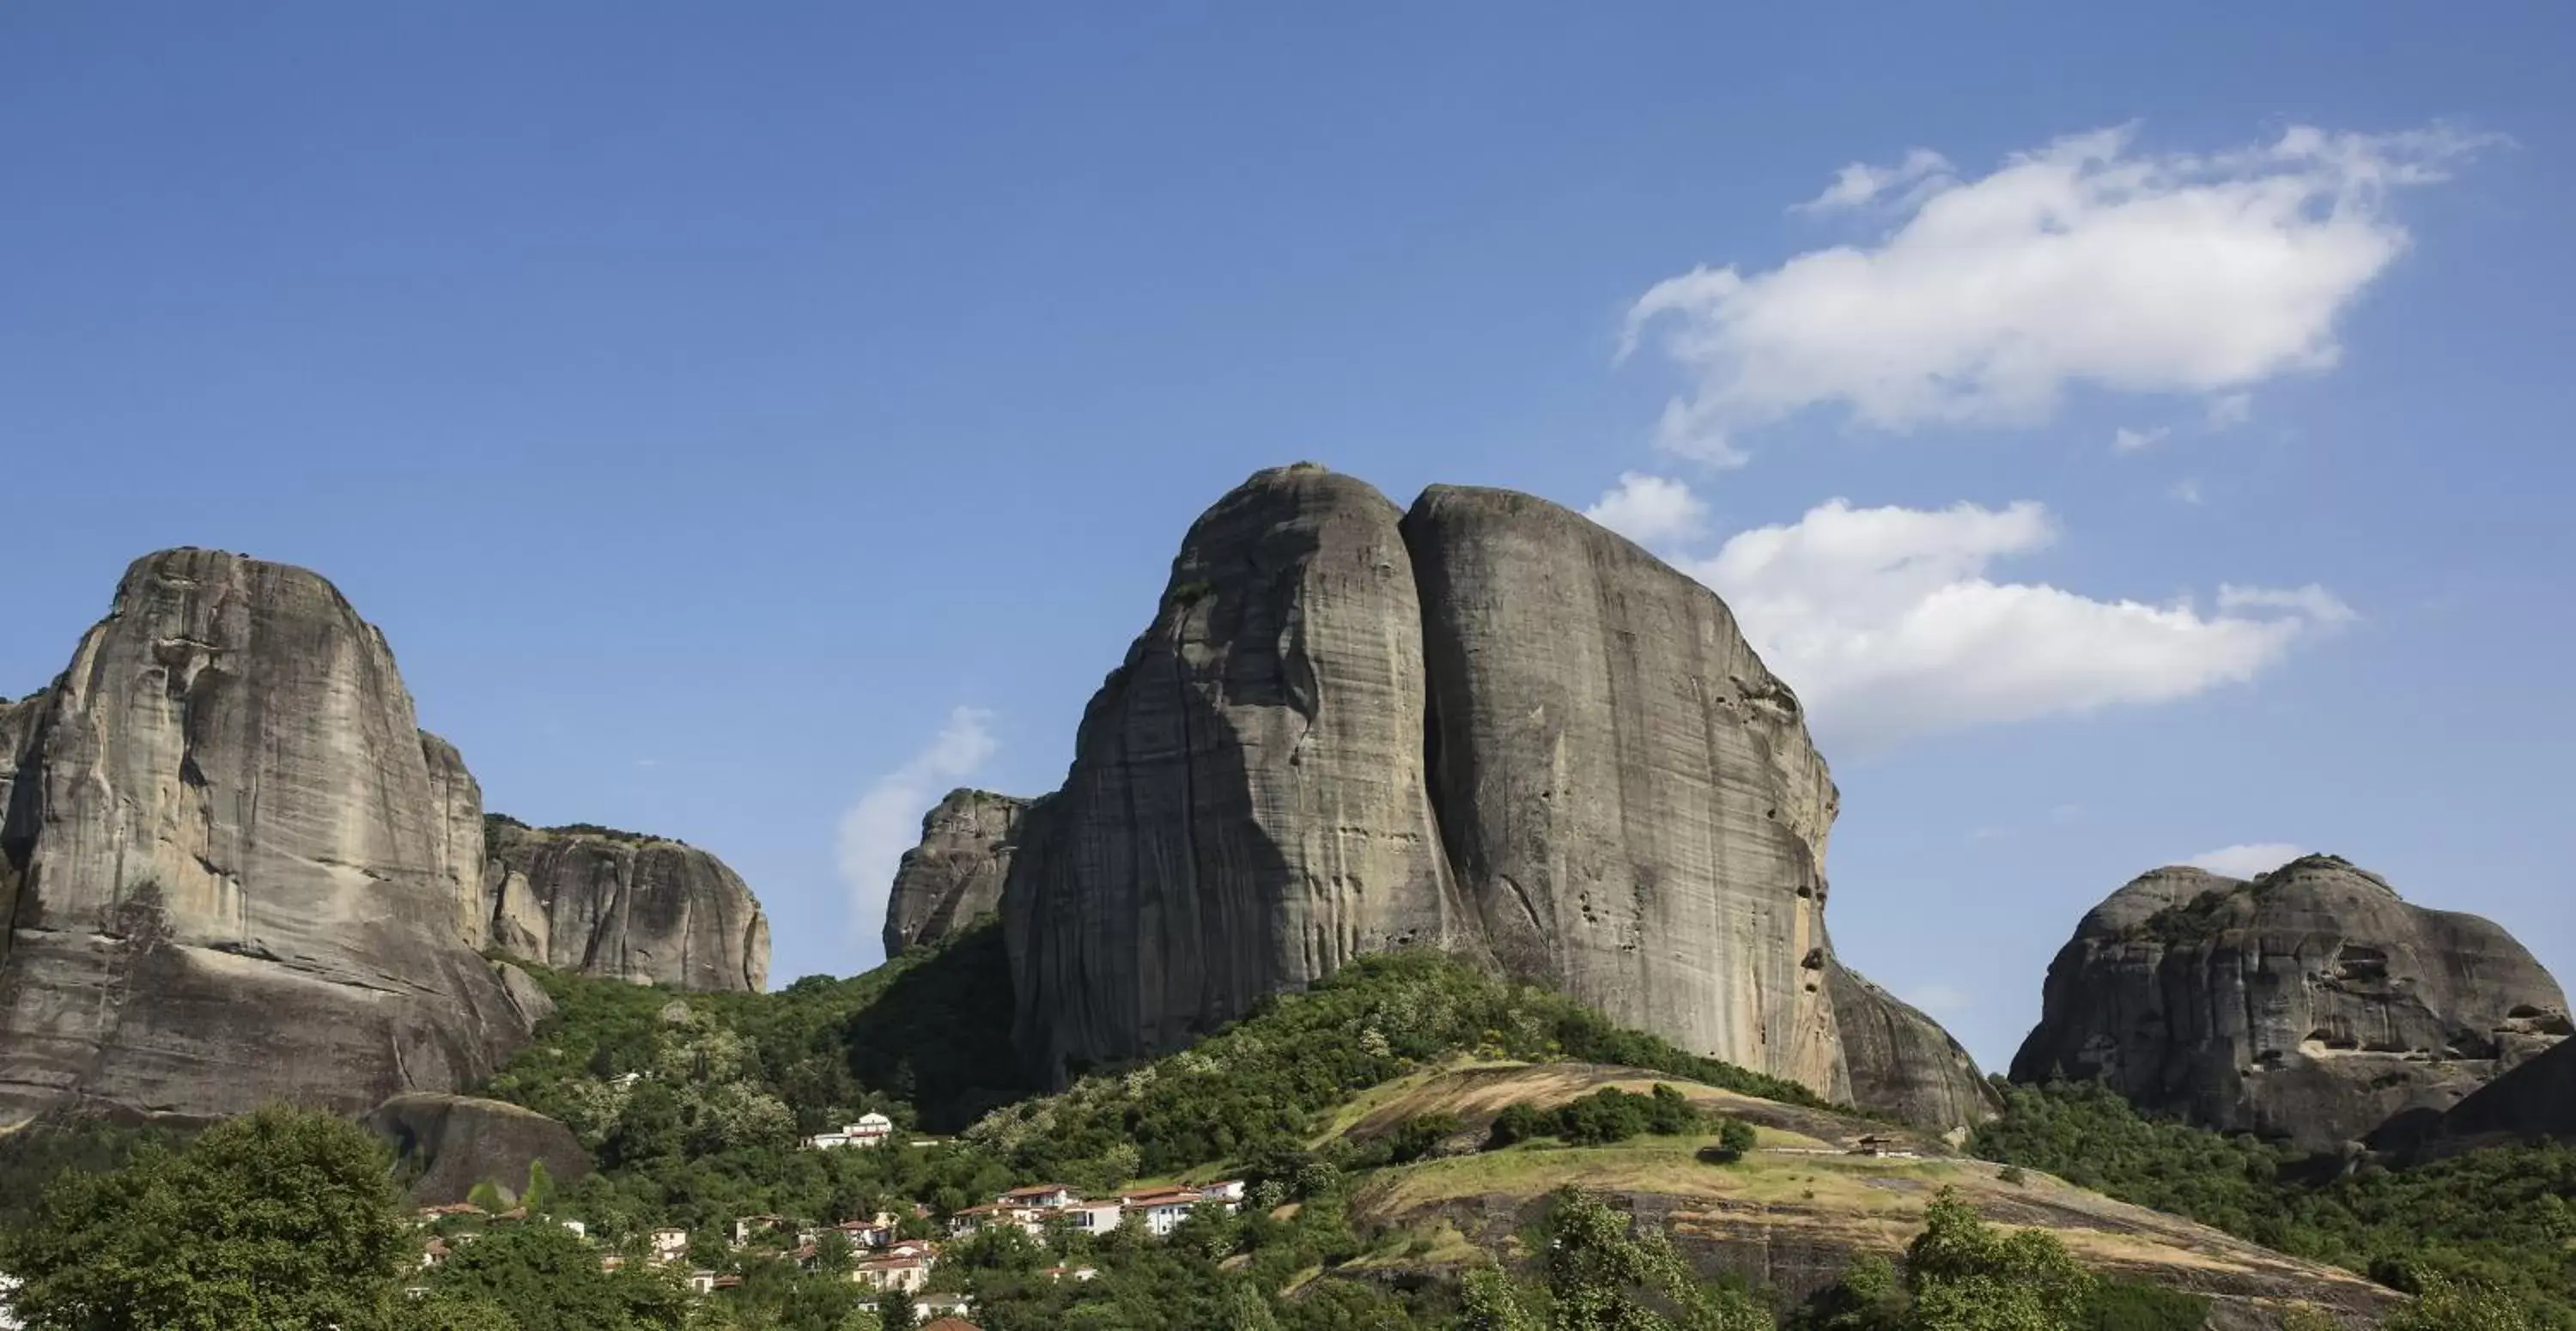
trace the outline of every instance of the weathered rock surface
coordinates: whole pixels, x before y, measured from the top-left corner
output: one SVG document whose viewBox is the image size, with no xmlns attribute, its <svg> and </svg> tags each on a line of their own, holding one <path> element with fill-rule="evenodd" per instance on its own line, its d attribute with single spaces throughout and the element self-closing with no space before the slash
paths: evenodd
<svg viewBox="0 0 2576 1331">
<path fill-rule="evenodd" d="M 2427 1134 L 2431 1152 L 2439 1155 L 2498 1143 L 2547 1139 L 2576 1142 L 2576 1040 L 2563 1040 L 2552 1048 L 2525 1061 L 2463 1099 L 2432 1123 Z"/>
<path fill-rule="evenodd" d="M 495 817 L 485 827 L 484 894 L 492 943 L 505 951 L 563 970 L 700 991 L 756 992 L 765 989 L 771 942 L 766 916 L 742 879 L 713 854 L 682 843 L 603 829 L 536 829 Z"/>
<path fill-rule="evenodd" d="M 5 833 L 19 764 L 31 744 L 43 708 L 50 699 L 50 691 L 44 691 L 14 702 L 0 702 L 0 833 Z M 13 918 L 20 873 L 4 852 L 0 854 L 0 962 L 4 962 L 10 949 L 11 932 L 5 925 Z"/>
<path fill-rule="evenodd" d="M 419 735 L 435 810 L 433 837 L 438 871 L 454 900 L 459 940 L 469 947 L 481 949 L 489 939 L 483 895 L 484 832 L 480 785 L 467 769 L 457 748 L 443 739 L 424 731 Z"/>
<path fill-rule="evenodd" d="M 1003 909 L 1020 1008 L 1020 1045 L 1043 1074 L 1166 1051 L 1242 1013 L 1262 995 L 1312 982 L 1354 955 L 1411 944 L 1474 947 L 1474 917 L 1454 888 L 1427 795 L 1419 604 L 1396 508 L 1368 485 L 1308 465 L 1260 472 L 1219 501 L 1189 530 L 1154 620 L 1088 705 L 1063 790 L 1026 815 Z"/>
<path fill-rule="evenodd" d="M 1985 1078 L 1963 1046 L 1931 1018 L 1835 960 L 1828 964 L 1827 985 L 1842 1046 L 1851 1102 L 1928 1131 L 1948 1132 L 1985 1122 L 2003 1112 L 2002 1096 Z"/>
<path fill-rule="evenodd" d="M 593 1164 L 573 1133 L 558 1121 L 511 1103 L 449 1094 L 411 1093 L 390 1098 L 367 1115 L 366 1126 L 390 1143 L 399 1159 L 421 1171 L 408 1196 L 418 1205 L 449 1205 L 463 1202 L 478 1183 L 492 1182 L 513 1202 L 521 1197 L 531 1177 L 531 1164 L 542 1163 L 556 1186 L 567 1186 L 590 1174 Z"/>
<path fill-rule="evenodd" d="M 924 818 L 921 844 L 904 854 L 893 882 L 883 936 L 885 955 L 891 959 L 911 946 L 935 944 L 980 916 L 997 911 L 1017 843 L 1021 818 L 1030 801 L 980 790 L 960 789 L 950 792 Z"/>
<path fill-rule="evenodd" d="M 1403 524 L 1421 587 L 1437 805 L 1448 850 L 1495 954 L 1512 973 L 1556 986 L 1621 1022 L 1661 1034 L 1686 1048 L 1840 1095 L 1848 1089 L 1833 1005 L 1825 994 L 1824 851 L 1838 795 L 1807 734 L 1796 696 L 1762 665 L 1717 596 L 1640 548 L 1562 506 L 1508 491 L 1433 486 L 1420 497 Z"/>
<path fill-rule="evenodd" d="M 1946 1188 L 1991 1221 L 2048 1230 L 2092 1272 L 2194 1292 L 2211 1301 L 2208 1331 L 2273 1331 L 2285 1302 L 2305 1302 L 2365 1326 L 2402 1304 L 2402 1297 L 2353 1273 L 2284 1255 L 2178 1217 L 2110 1200 L 2036 1171 L 2005 1176 L 2004 1166 L 1960 1157 L 1942 1143 L 1848 1116 L 1755 1099 L 1633 1068 L 1557 1064 L 1479 1067 L 1432 1074 L 1372 1109 L 1347 1134 L 1363 1141 L 1427 1113 L 1454 1117 L 1469 1141 L 1480 1140 L 1507 1104 L 1552 1107 L 1607 1086 L 1642 1094 L 1657 1084 L 1672 1085 L 1703 1108 L 1762 1128 L 1762 1147 L 1726 1168 L 1710 1168 L 1692 1158 L 1704 1140 L 1640 1138 L 1608 1148 L 1552 1149 L 1524 1155 L 1504 1170 L 1489 1156 L 1465 1155 L 1372 1174 L 1355 1187 L 1349 1202 L 1354 1223 L 1426 1234 L 1451 1225 L 1477 1246 L 1517 1263 L 1530 1253 L 1516 1238 L 1544 1216 L 1558 1187 L 1573 1186 L 1606 1197 L 1615 1209 L 1662 1230 L 1705 1274 L 1736 1276 L 1796 1302 L 1837 1281 L 1859 1257 L 1900 1258 L 1927 1205 Z M 1456 1260 L 1422 1257 L 1418 1270 Z"/>
<path fill-rule="evenodd" d="M 2309 856 L 2247 883 L 2189 868 L 2162 868 L 2135 879 L 2089 913 L 2049 967 L 2041 1021 L 2013 1060 L 2014 1079 L 2099 1078 L 2140 1106 L 2220 1130 L 2251 1132 L 2308 1149 L 2327 1149 L 2442 1110 L 2567 1034 L 2566 999 L 2555 981 L 2511 935 L 2482 917 L 2410 906 L 2382 879 L 2333 856 Z"/>
<path fill-rule="evenodd" d="M 1963 1127 L 1991 1113 L 1992 1091 L 1938 1025 L 1836 967 L 1823 925 L 1826 843 L 1839 798 L 1791 692 L 1764 668 L 1715 594 L 1566 508 L 1512 492 L 1434 487 L 1404 516 L 1366 484 L 1305 465 L 1259 473 L 1207 511 L 1186 538 L 1156 619 L 1087 709 L 1066 787 L 1020 811 L 1003 896 L 1024 1048 L 1042 1076 L 1163 1052 L 1241 1012 L 1264 993 L 1305 985 L 1355 954 L 1420 943 L 1487 960 L 1691 1048 L 1931 1127 Z M 944 803 L 925 827 L 926 888 L 899 883 L 888 922 L 888 948 L 918 933 L 914 921 L 1000 857 L 1000 832 Z M 1869 1030 L 1855 1061 L 1837 1027 L 1844 1011 Z"/>
<path fill-rule="evenodd" d="M 70 1102 L 182 1119 L 222 1116 L 277 1099 L 358 1112 L 404 1090 L 449 1090 L 487 1074 L 528 1032 L 487 962 L 462 942 L 442 812 L 410 701 L 383 637 L 317 574 L 219 552 L 177 549 L 139 559 L 126 573 L 109 616 L 86 635 L 32 731 L 0 843 L 18 887 L 0 979 L 0 1125 Z"/>
</svg>

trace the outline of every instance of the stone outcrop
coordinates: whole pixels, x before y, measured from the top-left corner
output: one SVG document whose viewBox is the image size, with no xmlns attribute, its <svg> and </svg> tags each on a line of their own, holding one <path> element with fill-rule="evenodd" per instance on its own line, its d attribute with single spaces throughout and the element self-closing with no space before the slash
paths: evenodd
<svg viewBox="0 0 2576 1331">
<path fill-rule="evenodd" d="M 1475 921 L 1453 886 L 1426 790 L 1420 611 L 1397 508 L 1364 483 L 1304 465 L 1261 472 L 1217 502 L 1188 532 L 1155 618 L 1086 708 L 1064 788 L 1026 817 L 1004 904 L 1024 1049 L 1046 1075 L 1166 1051 L 1242 1013 L 1260 997 L 1317 980 L 1354 955 L 1408 945 L 1470 946 Z"/>
<path fill-rule="evenodd" d="M 358 1112 L 404 1090 L 449 1090 L 487 1074 L 528 1032 L 488 963 L 462 940 L 446 815 L 409 699 L 383 637 L 317 574 L 214 551 L 176 550 L 144 557 L 127 570 L 109 616 L 89 632 L 30 727 L 0 843 L 15 890 L 9 946 L 0 966 L 0 1125 L 70 1102 L 176 1119 L 207 1119 L 280 1099 Z"/>
<path fill-rule="evenodd" d="M 450 1205 L 463 1202 L 478 1183 L 491 1182 L 511 1201 L 520 1200 L 531 1177 L 531 1165 L 541 1163 L 556 1186 L 568 1186 L 591 1173 L 592 1163 L 575 1135 L 559 1121 L 510 1103 L 451 1094 L 411 1093 L 389 1098 L 366 1117 L 367 1126 L 391 1145 L 399 1161 L 419 1172 L 407 1195 L 417 1205 Z"/>
<path fill-rule="evenodd" d="M 2185 867 L 2154 870 L 2123 887 L 2089 913 L 2048 969 L 2041 1020 L 2013 1060 L 2014 1079 L 2099 1078 L 2139 1106 L 2216 1129 L 2254 1133 L 2308 1149 L 2330 1149 L 2441 1111 L 2568 1033 L 2566 1000 L 2555 980 L 2501 927 L 2478 917 L 2408 905 L 2383 879 L 2332 856 L 2309 856 L 2248 882 Z"/>
<path fill-rule="evenodd" d="M 770 929 L 762 908 L 738 875 L 714 855 L 682 843 L 601 828 L 535 829 L 497 816 L 484 821 L 483 897 L 493 946 L 558 969 L 690 990 L 756 992 L 765 988 L 770 952 Z"/>
<path fill-rule="evenodd" d="M 924 817 L 921 844 L 904 854 L 893 882 L 883 934 L 884 955 L 891 959 L 910 947 L 935 944 L 984 914 L 996 912 L 1016 848 L 1021 819 L 1030 801 L 980 790 L 960 789 L 950 792 Z"/>
<path fill-rule="evenodd" d="M 2003 1111 L 2002 1095 L 1987 1081 L 1963 1046 L 1931 1018 L 1835 960 L 1827 966 L 1827 986 L 1842 1047 L 1850 1102 L 1929 1131 L 1954 1132 L 1992 1119 Z"/>
<path fill-rule="evenodd" d="M 2576 1039 L 2564 1041 L 2518 1065 L 2472 1093 L 2431 1123 L 2423 1135 L 2432 1154 L 2446 1154 L 2493 1144 L 2551 1139 L 2576 1143 Z"/>
<path fill-rule="evenodd" d="M 1525 494 L 1435 486 L 1419 498 L 1403 524 L 1420 580 L 1438 806 L 1448 849 L 1496 956 L 1511 973 L 1553 985 L 1625 1024 L 1660 1033 L 1683 1047 L 1836 1094 L 1846 1089 L 1833 1007 L 1825 995 L 1824 853 L 1838 795 L 1807 736 L 1798 699 L 1756 658 L 1725 605 L 1702 585 L 1577 513 Z"/>
<path fill-rule="evenodd" d="M 1927 1018 L 1838 968 L 1824 929 L 1825 850 L 1838 796 L 1791 691 L 1763 667 L 1717 596 L 1644 551 L 1565 508 L 1513 492 L 1433 487 L 1403 516 L 1366 484 L 1303 465 L 1258 473 L 1200 517 L 1184 542 L 1156 617 L 1086 710 L 1064 789 L 1021 812 L 1002 898 L 1024 1049 L 1043 1078 L 1168 1051 L 1277 991 L 1302 987 L 1356 954 L 1409 945 L 1440 946 L 1564 990 L 1613 1017 L 1688 1047 L 1937 1129 L 1987 1117 L 1993 1096 L 1959 1046 Z M 988 830 L 956 820 L 967 863 L 981 867 L 998 844 Z M 915 910 L 900 887 L 888 923 L 890 949 Z M 1838 1029 L 1847 1018 L 1868 1028 L 1856 1059 Z"/>
</svg>

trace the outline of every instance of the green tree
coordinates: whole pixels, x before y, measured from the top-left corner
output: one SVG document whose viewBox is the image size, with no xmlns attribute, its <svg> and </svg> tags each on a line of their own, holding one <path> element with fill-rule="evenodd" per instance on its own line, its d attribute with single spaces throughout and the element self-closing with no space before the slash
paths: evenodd
<svg viewBox="0 0 2576 1331">
<path fill-rule="evenodd" d="M 1984 1222 L 1953 1188 L 1943 1188 L 1927 1211 L 1925 1230 L 1908 1246 L 1907 1277 L 1915 1300 L 1912 1331 L 2063 1331 L 2081 1324 L 2094 1285 L 2052 1233 L 2033 1229 L 2000 1231 Z"/>
<path fill-rule="evenodd" d="M 501 1306 L 488 1300 L 438 1292 L 424 1298 L 403 1300 L 391 1320 L 392 1331 L 522 1331 L 515 1319 Z"/>
<path fill-rule="evenodd" d="M 527 1224 L 492 1229 L 475 1242 L 461 1246 L 435 1276 L 435 1288 L 454 1298 L 486 1302 L 505 1310 L 522 1331 L 636 1331 L 647 1328 L 677 1330 L 684 1325 L 687 1297 L 670 1273 L 634 1264 L 613 1272 L 602 1271 L 599 1252 L 559 1225 Z"/>
<path fill-rule="evenodd" d="M 198 1331 L 263 1331 L 275 1327 L 363 1327 L 381 1323 L 409 1251 L 387 1151 L 361 1127 L 328 1115 L 265 1107 L 208 1129 L 178 1153 L 147 1145 L 123 1168 L 104 1174 L 71 1173 L 55 1181 L 33 1222 L 0 1238 L 0 1266 L 24 1282 L 15 1299 L 15 1313 L 33 1331 L 120 1331 L 175 1327 Z"/>
<path fill-rule="evenodd" d="M 2547 1325 L 2498 1292 L 2456 1283 L 2439 1276 L 2427 1276 L 2417 1303 L 2392 1315 L 2383 1324 L 2383 1331 L 2547 1331 Z"/>
<path fill-rule="evenodd" d="M 1596 1199 L 1569 1188 L 1559 1194 L 1543 1229 L 1546 1251 L 1544 1300 L 1533 1300 L 1493 1272 L 1473 1273 L 1467 1291 L 1466 1331 L 1770 1331 L 1774 1323 L 1768 1311 L 1739 1289 L 1702 1285 L 1659 1229 L 1632 1234 L 1628 1218 Z"/>
</svg>

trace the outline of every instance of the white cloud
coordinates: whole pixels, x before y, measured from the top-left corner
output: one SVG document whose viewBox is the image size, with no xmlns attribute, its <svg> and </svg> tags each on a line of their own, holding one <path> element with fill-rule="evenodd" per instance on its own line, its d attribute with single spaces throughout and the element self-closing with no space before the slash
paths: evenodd
<svg viewBox="0 0 2576 1331">
<path fill-rule="evenodd" d="M 2386 205 L 2392 188 L 2428 184 L 2485 139 L 2442 128 L 2386 135 L 2336 134 L 2299 126 L 2267 145 L 2212 155 L 2138 154 L 2125 127 L 2069 137 L 2012 157 L 1988 176 L 1962 181 L 1917 165 L 1846 168 L 1808 210 L 1858 205 L 1915 176 L 1920 187 L 1899 201 L 1901 222 L 1874 244 L 1816 249 L 1765 272 L 1701 267 L 1654 285 L 1630 307 L 1621 356 L 1658 328 L 1661 348 L 1695 382 L 1662 413 L 1658 440 L 1673 451 L 1726 465 L 1743 459 L 1734 437 L 1812 406 L 1842 404 L 1861 425 L 1901 430 L 1924 422 L 2030 424 L 2047 418 L 2065 388 L 2082 383 L 2124 392 L 2232 395 L 2277 375 L 2331 367 L 2338 355 L 2335 320 L 2409 243 Z"/>
<path fill-rule="evenodd" d="M 2191 857 L 2185 863 L 2223 876 L 2246 879 L 2275 869 L 2309 852 L 2301 846 L 2289 843 L 2254 843 L 2227 846 Z"/>
<path fill-rule="evenodd" d="M 2169 427 L 2156 427 L 2142 431 L 2122 427 L 2115 431 L 2113 444 L 2115 452 L 2129 453 L 2143 450 L 2165 439 L 2170 433 Z"/>
<path fill-rule="evenodd" d="M 1584 512 L 1587 518 L 1642 544 L 1699 536 L 1706 514 L 1706 506 L 1680 481 L 1630 472 L 1621 474 L 1618 484 Z"/>
<path fill-rule="evenodd" d="M 2202 505 L 2206 500 L 2199 482 L 2195 479 L 2186 478 L 2172 486 L 2168 492 L 2169 496 L 2177 502 L 2194 506 Z"/>
<path fill-rule="evenodd" d="M 940 795 L 982 766 L 999 748 L 989 729 L 992 711 L 960 705 L 951 711 L 946 724 L 928 744 L 895 769 L 877 778 L 842 816 L 837 829 L 837 865 L 852 894 L 852 935 L 874 940 L 882 923 L 892 879 L 902 854 L 918 843 L 921 816 Z"/>
<path fill-rule="evenodd" d="M 2211 400 L 2207 408 L 2204 420 L 2205 427 L 2212 431 L 2220 431 L 2244 424 L 2251 419 L 2252 399 L 2249 393 L 2238 392 L 2219 396 Z"/>
<path fill-rule="evenodd" d="M 1834 499 L 1791 523 L 1738 532 L 1710 557 L 1674 561 L 1725 598 L 1763 659 L 1798 691 L 1827 742 L 1874 749 L 1929 734 L 1983 725 L 2175 700 L 2251 679 L 2280 662 L 2293 646 L 2353 619 L 2353 612 L 2323 588 L 2222 587 L 2214 614 L 2184 598 L 2165 603 L 2096 599 L 2044 584 L 1999 582 L 1988 575 L 1995 561 L 2040 551 L 2058 536 L 2045 507 L 2030 501 L 1995 509 L 1964 503 L 1944 509 L 1858 508 Z"/>
<path fill-rule="evenodd" d="M 1888 191 L 1909 185 L 1923 191 L 1949 183 L 1952 166 L 1941 154 L 1924 148 L 1911 149 L 1898 167 L 1878 167 L 1856 162 L 1843 166 L 1832 183 L 1818 197 L 1792 207 L 1792 212 L 1827 212 L 1861 207 L 1878 200 Z"/>
</svg>

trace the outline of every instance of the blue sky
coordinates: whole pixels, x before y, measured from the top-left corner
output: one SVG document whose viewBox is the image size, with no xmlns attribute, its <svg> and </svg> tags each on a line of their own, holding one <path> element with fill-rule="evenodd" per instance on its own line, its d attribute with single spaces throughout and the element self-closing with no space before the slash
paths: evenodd
<svg viewBox="0 0 2576 1331">
<path fill-rule="evenodd" d="M 759 6 L 10 5 L 0 16 L 0 560 L 9 572 L 0 692 L 50 679 L 133 555 L 175 543 L 228 547 L 322 569 L 391 637 L 426 724 L 459 743 L 497 810 L 650 829 L 715 848 L 751 880 L 777 922 L 777 978 L 874 963 L 871 871 L 950 777 L 1029 794 L 1056 784 L 1082 703 L 1144 624 L 1187 521 L 1252 469 L 1306 457 L 1370 479 L 1401 503 L 1430 481 L 1506 485 L 1593 507 L 1728 592 L 1773 663 L 1810 699 L 1846 799 L 1832 857 L 1834 935 L 1856 965 L 1935 1010 L 1993 1067 L 2034 1018 L 2044 964 L 2086 907 L 2143 868 L 2241 845 L 2327 848 L 2388 874 L 2412 899 L 2497 917 L 2573 975 L 2571 776 L 2567 366 L 2576 283 L 2563 238 L 2576 206 L 2576 12 L 2563 5 L 1986 6 L 1937 21 L 1919 7 L 1407 5 Z"/>
</svg>

